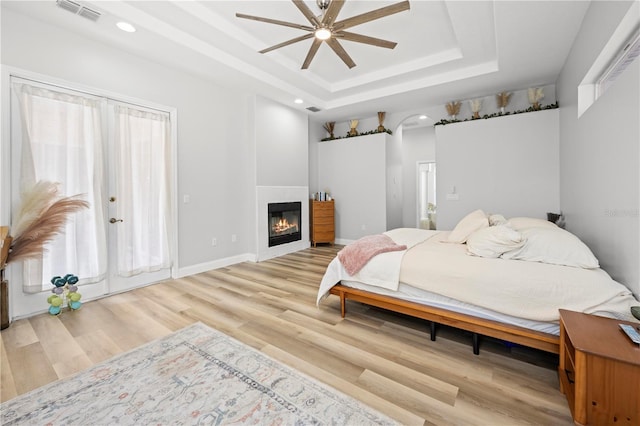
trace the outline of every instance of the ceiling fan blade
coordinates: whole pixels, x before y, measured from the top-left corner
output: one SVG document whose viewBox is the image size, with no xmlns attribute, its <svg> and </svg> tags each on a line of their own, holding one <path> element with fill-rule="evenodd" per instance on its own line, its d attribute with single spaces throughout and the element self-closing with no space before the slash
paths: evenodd
<svg viewBox="0 0 640 426">
<path fill-rule="evenodd" d="M 314 27 L 316 27 L 320 26 L 320 22 L 319 21 L 315 15 L 304 2 L 303 0 L 292 0 L 293 2 Z"/>
<path fill-rule="evenodd" d="M 323 18 L 322 24 L 327 27 L 331 27 L 334 23 L 337 17 L 345 2 L 345 0 L 332 0 L 327 8 Z"/>
<path fill-rule="evenodd" d="M 313 33 L 309 33 L 302 36 L 297 37 L 270 47 L 259 51 L 259 53 L 266 53 L 279 48 L 301 41 L 314 37 Z"/>
<path fill-rule="evenodd" d="M 343 20 L 335 23 L 333 27 L 335 32 L 358 25 L 378 19 L 410 9 L 410 5 L 408 0 L 406 0 L 401 2 L 397 3 L 352 17 Z"/>
<path fill-rule="evenodd" d="M 355 62 L 352 59 L 347 53 L 341 45 L 336 39 L 332 37 L 332 38 L 326 40 L 327 43 L 349 68 L 352 68 L 356 66 Z"/>
<path fill-rule="evenodd" d="M 310 48 L 303 64 L 301 68 L 304 69 L 308 69 L 309 66 L 320 46 L 322 42 L 322 40 L 315 38 L 314 38 L 313 42 Z"/>
<path fill-rule="evenodd" d="M 374 46 L 392 49 L 397 45 L 397 43 L 386 40 L 353 33 L 349 32 L 341 31 L 335 34 L 335 36 L 345 40 L 372 45 Z"/>
<path fill-rule="evenodd" d="M 273 24 L 295 28 L 308 31 L 312 31 L 316 29 L 313 27 L 302 25 L 300 24 L 283 21 L 267 18 L 244 14 L 240 13 L 236 13 L 236 17 L 246 19 L 258 21 Z"/>
</svg>

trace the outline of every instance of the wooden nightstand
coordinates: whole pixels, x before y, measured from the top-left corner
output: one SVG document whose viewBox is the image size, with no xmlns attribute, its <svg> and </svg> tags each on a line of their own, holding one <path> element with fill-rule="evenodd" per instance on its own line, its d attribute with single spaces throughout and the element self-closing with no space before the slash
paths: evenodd
<svg viewBox="0 0 640 426">
<path fill-rule="evenodd" d="M 619 323 L 628 323 L 637 328 L 638 324 L 565 310 L 560 310 L 560 358 L 559 370 L 560 389 L 566 396 L 575 424 L 603 425 L 607 424 L 626 425 L 640 425 L 640 347 L 629 339 L 619 327 Z"/>
<path fill-rule="evenodd" d="M 328 201 L 320 201 L 310 200 L 310 238 L 314 248 L 319 243 L 329 243 L 333 244 L 335 240 L 335 228 L 334 205 L 334 200 Z"/>
</svg>

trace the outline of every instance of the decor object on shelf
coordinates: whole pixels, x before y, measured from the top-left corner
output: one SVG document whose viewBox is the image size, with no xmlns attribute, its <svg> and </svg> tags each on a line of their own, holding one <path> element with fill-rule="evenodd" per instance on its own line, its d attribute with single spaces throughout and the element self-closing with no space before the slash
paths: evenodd
<svg viewBox="0 0 640 426">
<path fill-rule="evenodd" d="M 543 88 L 529 88 L 528 91 L 528 98 L 529 102 L 535 110 L 539 110 L 540 106 L 539 101 L 544 98 L 544 93 Z"/>
<path fill-rule="evenodd" d="M 356 136 L 359 134 L 357 130 L 357 126 L 359 122 L 359 120 L 355 119 L 351 120 L 350 120 L 349 124 L 350 124 L 349 136 Z"/>
<path fill-rule="evenodd" d="M 553 104 L 547 105 L 536 109 L 532 106 L 524 110 L 519 110 L 511 112 L 507 112 L 503 114 L 499 112 L 485 115 L 481 118 L 486 119 L 499 117 L 503 117 L 511 115 L 515 115 L 523 113 L 526 113 L 543 110 L 556 109 L 559 107 L 557 101 Z M 454 123 L 458 123 L 476 119 L 468 118 L 463 120 L 455 119 L 442 119 L 434 124 L 434 126 L 440 125 L 444 125 Z"/>
<path fill-rule="evenodd" d="M 461 102 L 457 101 L 453 102 L 450 102 L 445 105 L 448 114 L 452 120 L 455 120 L 457 115 L 460 111 L 461 106 Z"/>
<path fill-rule="evenodd" d="M 505 113 L 505 109 L 509 102 L 512 95 L 512 93 L 506 92 L 501 92 L 496 95 L 496 99 L 497 105 L 500 109 L 500 113 L 503 114 Z"/>
<path fill-rule="evenodd" d="M 383 124 L 385 119 L 386 113 L 384 112 L 378 112 L 378 119 L 379 125 L 376 129 L 380 132 L 384 132 L 386 130 Z"/>
<path fill-rule="evenodd" d="M 13 226 L 13 238 L 7 258 L 7 263 L 20 260 L 39 258 L 45 249 L 45 245 L 60 233 L 70 214 L 89 207 L 89 203 L 79 198 L 80 195 L 61 197 L 58 192 L 59 184 L 47 181 L 39 181 L 31 188 L 22 194 L 22 203 L 16 215 L 16 219 Z"/>
<path fill-rule="evenodd" d="M 472 117 L 475 119 L 481 118 L 480 117 L 479 113 L 482 108 L 482 99 L 475 99 L 469 101 L 470 108 L 473 114 Z"/>
<path fill-rule="evenodd" d="M 357 425 L 374 424 L 390 426 L 400 423 L 359 401 L 221 332 L 200 323 L 195 323 L 159 339 L 84 370 L 19 396 L 0 405 L 4 424 L 83 424 L 88 425 L 121 423 L 142 425 L 161 424 L 338 424 Z"/>
<path fill-rule="evenodd" d="M 292 0 L 294 4 L 309 22 L 311 26 L 258 16 L 236 13 L 236 17 L 289 27 L 305 31 L 305 34 L 264 49 L 258 53 L 264 53 L 305 40 L 313 39 L 301 69 L 307 69 L 315 56 L 321 44 L 325 42 L 349 68 L 356 67 L 355 63 L 341 44 L 342 40 L 361 43 L 389 49 L 394 49 L 398 43 L 345 31 L 350 28 L 359 25 L 410 9 L 410 4 L 408 0 L 398 2 L 387 6 L 338 21 L 336 19 L 346 1 L 315 0 L 322 13 L 318 16 L 301 0 Z"/>
<path fill-rule="evenodd" d="M 329 137 L 330 139 L 334 139 L 335 138 L 334 133 L 335 126 L 335 122 L 326 122 L 323 126 L 324 129 L 329 133 Z"/>
</svg>

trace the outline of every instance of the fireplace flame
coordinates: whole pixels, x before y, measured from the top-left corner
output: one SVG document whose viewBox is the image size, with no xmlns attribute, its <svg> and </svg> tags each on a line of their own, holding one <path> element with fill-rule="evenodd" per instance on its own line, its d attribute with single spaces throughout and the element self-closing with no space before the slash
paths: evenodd
<svg viewBox="0 0 640 426">
<path fill-rule="evenodd" d="M 277 233 L 280 233 L 285 232 L 293 228 L 297 228 L 297 224 L 295 223 L 289 223 L 286 218 L 281 218 L 277 223 L 273 225 L 273 231 Z"/>
</svg>

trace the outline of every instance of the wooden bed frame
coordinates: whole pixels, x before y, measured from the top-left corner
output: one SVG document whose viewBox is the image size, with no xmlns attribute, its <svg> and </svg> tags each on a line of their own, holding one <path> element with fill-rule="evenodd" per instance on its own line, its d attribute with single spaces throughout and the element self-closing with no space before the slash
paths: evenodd
<svg viewBox="0 0 640 426">
<path fill-rule="evenodd" d="M 479 353 L 478 335 L 483 335 L 557 354 L 559 353 L 559 336 L 493 321 L 451 311 L 444 309 L 402 300 L 388 296 L 373 293 L 338 284 L 331 288 L 330 293 L 340 296 L 341 314 L 344 319 L 346 312 L 346 300 L 348 299 L 381 308 L 430 321 L 431 325 L 431 340 L 435 340 L 435 324 L 443 324 L 468 331 L 473 332 L 473 350 L 475 355 Z"/>
</svg>

